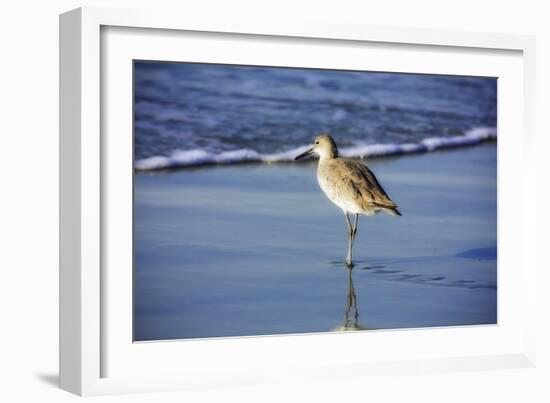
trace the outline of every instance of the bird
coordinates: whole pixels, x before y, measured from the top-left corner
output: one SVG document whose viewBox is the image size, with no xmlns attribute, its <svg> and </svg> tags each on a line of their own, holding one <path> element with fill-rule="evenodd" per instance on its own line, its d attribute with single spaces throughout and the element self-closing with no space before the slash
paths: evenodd
<svg viewBox="0 0 550 403">
<path fill-rule="evenodd" d="M 348 230 L 348 250 L 345 262 L 348 267 L 353 267 L 352 252 L 357 230 L 359 215 L 372 215 L 383 211 L 394 216 L 401 216 L 398 206 L 393 202 L 384 190 L 375 176 L 367 166 L 358 160 L 340 157 L 336 143 L 330 135 L 323 133 L 315 138 L 313 146 L 306 151 L 295 157 L 295 160 L 300 160 L 315 154 L 319 157 L 317 172 L 317 178 L 320 187 L 330 201 L 343 210 Z M 349 214 L 354 214 L 354 224 L 351 223 Z"/>
</svg>

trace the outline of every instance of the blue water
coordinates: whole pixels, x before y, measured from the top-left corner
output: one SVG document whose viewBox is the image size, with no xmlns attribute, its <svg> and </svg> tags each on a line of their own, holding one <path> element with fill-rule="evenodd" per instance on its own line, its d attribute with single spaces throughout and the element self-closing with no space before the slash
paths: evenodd
<svg viewBox="0 0 550 403">
<path fill-rule="evenodd" d="M 243 165 L 178 170 L 165 174 L 136 175 L 134 207 L 134 337 L 135 341 L 319 332 L 367 329 L 386 329 L 465 325 L 495 324 L 497 320 L 497 184 L 496 168 L 497 148 L 493 143 L 458 151 L 373 160 L 368 164 L 402 212 L 402 217 L 382 215 L 360 218 L 354 253 L 355 266 L 351 273 L 344 264 L 347 248 L 347 227 L 342 213 L 322 195 L 315 177 L 315 164 Z"/>
<path fill-rule="evenodd" d="M 361 155 L 366 152 L 353 151 L 369 145 L 398 145 L 419 143 L 426 139 L 452 139 L 459 144 L 461 137 L 481 128 L 486 130 L 480 139 L 496 135 L 497 103 L 497 82 L 495 78 L 303 69 L 137 61 L 134 65 L 135 100 L 134 123 L 136 168 L 147 169 L 191 165 L 207 162 L 216 163 L 288 159 L 293 151 L 308 144 L 317 133 L 324 131 L 332 134 L 341 148 L 347 149 L 349 155 Z"/>
<path fill-rule="evenodd" d="M 135 168 L 141 170 L 187 167 L 167 174 L 135 175 L 134 188 L 134 337 L 135 341 L 353 330 L 489 324 L 497 323 L 496 145 L 487 144 L 454 152 L 370 160 L 368 164 L 402 212 L 402 217 L 379 216 L 361 219 L 354 254 L 356 266 L 351 272 L 344 265 L 347 237 L 343 214 L 323 196 L 315 178 L 315 163 L 267 165 L 260 162 L 292 160 L 321 131 L 332 133 L 343 156 L 372 156 L 422 152 L 463 145 L 472 145 L 496 138 L 496 79 L 491 78 L 229 66 L 180 63 L 135 62 Z M 259 163 L 203 169 L 191 166 L 207 164 L 223 165 L 243 161 Z"/>
</svg>

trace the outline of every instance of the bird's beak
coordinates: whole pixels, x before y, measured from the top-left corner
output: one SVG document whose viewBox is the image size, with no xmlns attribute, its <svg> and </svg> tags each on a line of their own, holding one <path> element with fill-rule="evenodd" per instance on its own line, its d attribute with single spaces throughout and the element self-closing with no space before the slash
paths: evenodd
<svg viewBox="0 0 550 403">
<path fill-rule="evenodd" d="M 313 154 L 313 148 L 310 149 L 299 155 L 293 159 L 296 161 L 307 157 Z"/>
</svg>

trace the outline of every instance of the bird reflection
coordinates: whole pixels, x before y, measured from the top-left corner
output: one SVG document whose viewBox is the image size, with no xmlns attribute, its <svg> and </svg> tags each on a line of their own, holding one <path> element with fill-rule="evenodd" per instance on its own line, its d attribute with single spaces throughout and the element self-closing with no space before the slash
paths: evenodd
<svg viewBox="0 0 550 403">
<path fill-rule="evenodd" d="M 353 268 L 347 266 L 348 282 L 348 291 L 346 301 L 346 305 L 343 320 L 341 325 L 333 329 L 333 331 L 348 331 L 367 330 L 372 328 L 364 326 L 359 323 L 359 311 L 357 305 L 357 299 L 355 290 L 353 282 L 353 278 L 352 274 Z"/>
</svg>

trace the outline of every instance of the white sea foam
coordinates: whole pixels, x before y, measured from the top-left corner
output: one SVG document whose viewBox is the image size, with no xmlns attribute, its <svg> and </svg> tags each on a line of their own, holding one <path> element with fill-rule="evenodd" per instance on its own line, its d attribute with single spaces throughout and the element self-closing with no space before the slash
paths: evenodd
<svg viewBox="0 0 550 403">
<path fill-rule="evenodd" d="M 222 165 L 227 164 L 260 162 L 271 163 L 292 161 L 295 157 L 309 148 L 311 146 L 305 145 L 287 151 L 271 154 L 262 154 L 250 149 L 243 149 L 214 153 L 201 149 L 188 150 L 184 151 L 180 150 L 175 151 L 169 156 L 155 156 L 135 161 L 135 170 L 145 171 L 217 164 Z M 350 147 L 344 147 L 340 149 L 340 155 L 347 157 L 361 157 L 359 158 L 388 156 L 427 152 L 449 148 L 473 145 L 496 139 L 497 135 L 496 128 L 480 127 L 467 131 L 464 135 L 449 137 L 436 137 L 426 138 L 417 143 L 389 144 L 360 144 Z"/>
</svg>

